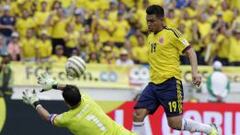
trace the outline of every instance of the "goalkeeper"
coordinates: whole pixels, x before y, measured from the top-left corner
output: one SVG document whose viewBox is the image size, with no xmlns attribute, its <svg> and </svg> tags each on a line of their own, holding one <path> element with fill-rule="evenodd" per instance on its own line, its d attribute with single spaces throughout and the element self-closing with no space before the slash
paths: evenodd
<svg viewBox="0 0 240 135">
<path fill-rule="evenodd" d="M 50 114 L 40 103 L 36 94 L 35 90 L 29 91 L 31 90 L 25 90 L 23 93 L 23 101 L 28 104 L 34 107 L 38 113 L 45 121 L 49 122 L 53 125 L 59 127 L 65 127 L 69 129 L 74 135 L 135 135 L 123 127 L 119 125 L 106 115 L 99 105 L 96 104 L 91 98 L 86 95 L 81 94 L 79 90 L 76 86 L 72 85 L 59 85 L 50 75 L 46 74 L 41 74 L 38 78 L 38 84 L 42 85 L 43 91 L 47 91 L 53 89 L 62 90 L 62 95 L 66 104 L 70 108 L 69 111 L 65 112 L 61 114 Z"/>
</svg>

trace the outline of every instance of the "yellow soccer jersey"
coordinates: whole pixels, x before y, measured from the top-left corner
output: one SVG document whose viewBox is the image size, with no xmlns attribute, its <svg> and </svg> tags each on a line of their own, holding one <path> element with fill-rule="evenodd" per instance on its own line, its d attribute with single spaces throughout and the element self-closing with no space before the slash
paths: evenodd
<svg viewBox="0 0 240 135">
<path fill-rule="evenodd" d="M 103 11 L 104 10 L 105 10 L 109 9 L 109 5 L 110 5 L 108 1 L 104 0 L 98 0 L 98 5 L 101 5 L 97 7 L 99 8 L 99 9 Z"/>
<path fill-rule="evenodd" d="M 24 58 L 35 58 L 36 56 L 36 42 L 37 42 L 36 38 L 31 38 L 29 39 L 25 38 L 21 40 L 21 47 L 22 53 Z"/>
<path fill-rule="evenodd" d="M 126 7 L 133 8 L 134 8 L 135 2 L 134 0 L 122 0 L 122 2 L 126 5 L 128 6 Z"/>
<path fill-rule="evenodd" d="M 11 1 L 10 6 L 11 7 L 10 14 L 13 16 L 20 16 L 20 11 L 18 5 L 19 4 L 15 1 Z M 1 4 L 4 5 L 6 4 Z"/>
<path fill-rule="evenodd" d="M 100 42 L 96 42 L 90 41 L 89 44 L 89 51 L 92 52 L 100 52 L 102 47 L 103 47 L 103 44 Z"/>
<path fill-rule="evenodd" d="M 52 45 L 50 40 L 42 41 L 44 40 L 39 40 L 36 42 L 36 46 L 38 53 L 39 57 L 41 58 L 45 58 L 51 56 L 52 50 Z"/>
<path fill-rule="evenodd" d="M 89 0 L 91 1 L 85 1 L 85 7 L 84 8 L 89 11 L 95 11 L 99 9 L 100 5 L 99 4 L 99 0 L 93 0 L 95 1 Z"/>
<path fill-rule="evenodd" d="M 173 18 L 167 18 L 166 16 L 165 20 L 166 24 L 168 24 L 169 27 L 172 27 L 177 28 L 179 24 L 179 19 L 177 17 Z"/>
<path fill-rule="evenodd" d="M 198 25 L 199 31 L 202 37 L 204 37 L 208 35 L 212 29 L 211 28 L 211 24 L 207 22 L 202 22 L 204 23 L 199 22 Z"/>
<path fill-rule="evenodd" d="M 238 0 L 229 0 L 230 4 L 232 8 L 237 8 L 240 12 L 240 1 Z"/>
<path fill-rule="evenodd" d="M 116 29 L 113 33 L 112 40 L 116 42 L 123 42 L 125 41 L 125 37 L 127 33 L 130 28 L 130 27 L 127 21 L 125 20 L 120 21 L 114 22 L 115 27 Z"/>
<path fill-rule="evenodd" d="M 217 41 L 216 41 L 219 46 L 218 51 L 217 53 L 218 57 L 223 58 L 227 58 L 229 54 L 229 47 L 230 49 L 229 42 L 230 42 L 229 39 L 230 38 L 228 38 L 222 34 L 219 34 L 217 37 Z"/>
<path fill-rule="evenodd" d="M 75 26 L 74 27 L 76 31 L 80 32 L 84 30 L 84 28 L 83 24 L 79 23 L 75 23 Z"/>
<path fill-rule="evenodd" d="M 112 11 L 111 12 L 110 10 L 108 19 L 112 22 L 116 22 L 117 18 L 118 11 L 116 10 Z"/>
<path fill-rule="evenodd" d="M 52 28 L 52 38 L 64 38 L 66 35 L 67 34 L 65 30 L 67 23 L 70 22 L 70 18 L 60 19 L 59 17 L 55 16 L 54 15 L 52 22 L 53 20 L 54 26 Z"/>
<path fill-rule="evenodd" d="M 72 5 L 74 0 L 59 0 L 62 4 L 63 8 L 69 8 L 71 5 L 71 3 Z"/>
<path fill-rule="evenodd" d="M 143 45 L 145 46 L 139 46 L 133 47 L 132 51 L 133 55 L 133 58 L 141 63 L 147 63 L 148 59 L 147 57 L 148 51 L 147 46 Z"/>
<path fill-rule="evenodd" d="M 71 48 L 75 48 L 76 47 L 78 43 L 78 39 L 79 35 L 80 35 L 78 31 L 73 31 L 72 33 L 68 33 L 66 36 L 67 41 L 66 42 L 66 47 Z"/>
<path fill-rule="evenodd" d="M 67 57 L 65 56 L 61 56 L 53 55 L 51 56 L 49 61 L 53 63 L 59 63 L 63 64 L 64 62 L 64 65 L 67 61 Z"/>
<path fill-rule="evenodd" d="M 231 10 L 227 10 L 223 12 L 223 20 L 228 23 L 231 23 L 234 18 L 234 12 Z"/>
<path fill-rule="evenodd" d="M 82 100 L 79 106 L 66 112 L 56 116 L 56 117 L 52 119 L 52 123 L 56 126 L 61 127 L 65 127 L 69 129 L 74 135 L 135 135 L 116 123 L 109 117 L 106 115 L 99 105 L 96 104 L 90 97 L 86 95 L 82 95 Z"/>
<path fill-rule="evenodd" d="M 151 32 L 148 36 L 147 42 L 148 50 L 148 60 L 150 67 L 150 78 L 152 83 L 158 84 L 163 82 L 168 79 L 172 77 L 174 77 L 181 80 L 180 61 L 179 57 L 182 53 L 189 45 L 188 41 L 181 36 L 181 33 L 176 30 L 171 28 L 166 27 L 161 31 L 156 34 L 152 33 Z"/>
<path fill-rule="evenodd" d="M 234 37 L 231 37 L 230 40 L 230 51 L 228 52 L 230 52 L 228 57 L 230 62 L 239 62 L 240 60 L 240 52 L 239 54 L 240 50 L 240 46 L 239 48 L 240 42 L 240 40 L 238 40 Z"/>
<path fill-rule="evenodd" d="M 105 29 L 107 29 L 111 31 L 114 29 L 114 26 L 112 22 L 108 20 L 103 19 L 99 19 L 99 24 L 100 28 L 98 30 L 100 41 L 101 42 L 103 43 L 109 41 L 111 38 L 111 33 L 110 33 Z"/>
<path fill-rule="evenodd" d="M 26 35 L 27 29 L 32 28 L 34 28 L 36 24 L 35 23 L 34 19 L 31 17 L 30 17 L 26 19 L 19 18 L 16 23 L 16 28 L 20 35 L 20 37 L 25 37 Z"/>
<path fill-rule="evenodd" d="M 46 11 L 48 12 L 36 12 L 34 16 L 34 21 L 35 19 L 36 24 L 40 25 L 44 25 L 47 19 L 50 14 L 50 12 Z"/>
<path fill-rule="evenodd" d="M 143 32 L 147 31 L 147 22 L 145 18 L 146 18 L 146 13 L 145 9 L 138 9 L 135 15 L 135 19 L 139 21 L 141 25 L 141 31 L 145 31 Z"/>
<path fill-rule="evenodd" d="M 149 0 L 149 3 L 152 4 L 163 5 L 164 3 L 164 1 L 162 0 Z"/>
<path fill-rule="evenodd" d="M 129 37 L 129 41 L 130 43 L 132 48 L 139 46 L 138 45 L 138 40 L 136 35 L 133 35 Z"/>
</svg>

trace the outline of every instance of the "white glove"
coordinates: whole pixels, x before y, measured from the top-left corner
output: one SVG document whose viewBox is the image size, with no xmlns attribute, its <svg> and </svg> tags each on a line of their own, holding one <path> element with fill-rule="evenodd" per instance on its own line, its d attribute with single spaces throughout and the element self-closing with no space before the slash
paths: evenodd
<svg viewBox="0 0 240 135">
<path fill-rule="evenodd" d="M 39 98 L 38 98 L 35 90 L 29 91 L 31 90 L 26 89 L 23 93 L 22 100 L 23 98 L 23 102 L 27 104 L 33 106 L 31 107 L 36 107 L 34 104 L 37 102 L 39 102 Z"/>
<path fill-rule="evenodd" d="M 53 85 L 57 85 L 57 81 L 52 78 L 48 73 L 43 73 L 39 75 L 38 78 L 38 84 L 42 86 L 43 89 L 40 91 L 42 92 L 46 91 L 51 90 Z"/>
</svg>

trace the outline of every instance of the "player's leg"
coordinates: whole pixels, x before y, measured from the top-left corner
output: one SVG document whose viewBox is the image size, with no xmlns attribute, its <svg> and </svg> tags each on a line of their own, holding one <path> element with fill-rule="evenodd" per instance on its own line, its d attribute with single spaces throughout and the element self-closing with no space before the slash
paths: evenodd
<svg viewBox="0 0 240 135">
<path fill-rule="evenodd" d="M 184 130 L 192 132 L 201 132 L 212 135 L 217 135 L 217 132 L 215 128 L 207 124 L 200 123 L 196 121 L 190 119 L 186 119 L 182 118 L 182 114 L 183 110 L 182 111 L 183 99 L 183 89 L 181 81 L 175 79 L 175 78 L 171 78 L 173 79 L 170 79 L 160 87 L 160 89 L 164 88 L 166 89 L 165 91 L 161 91 L 157 93 L 159 96 L 160 101 L 164 108 L 165 112 L 166 113 L 169 127 L 170 127 L 177 130 Z"/>
<path fill-rule="evenodd" d="M 168 121 L 168 123 L 169 127 L 170 127 L 177 130 L 184 130 L 192 132 L 202 132 L 208 134 L 217 135 L 217 132 L 215 132 L 215 128 L 207 124 L 200 123 L 196 121 L 190 119 L 186 119 L 182 118 L 182 115 L 178 115 L 180 116 L 167 117 Z"/>
<path fill-rule="evenodd" d="M 143 108 L 141 109 L 136 109 L 133 115 L 133 122 L 134 120 L 133 125 L 133 130 L 136 134 L 137 132 L 137 135 L 145 135 L 146 133 L 144 125 L 144 119 L 148 114 L 148 110 Z"/>
<path fill-rule="evenodd" d="M 139 135 L 146 135 L 146 133 L 144 125 L 144 118 L 149 114 L 153 114 L 155 112 L 159 105 L 160 104 L 156 98 L 154 94 L 155 87 L 154 84 L 150 83 L 149 83 L 143 91 L 137 103 L 134 108 L 135 110 L 134 114 L 133 115 L 133 131 L 137 133 Z"/>
<path fill-rule="evenodd" d="M 167 119 L 169 127 L 173 128 L 174 129 L 181 130 L 182 128 L 182 115 L 177 116 L 167 117 Z"/>
<path fill-rule="evenodd" d="M 136 122 L 143 122 L 145 117 L 148 115 L 149 111 L 148 110 L 144 108 L 139 108 L 141 109 L 136 109 L 134 112 L 133 117 L 133 121 Z"/>
</svg>

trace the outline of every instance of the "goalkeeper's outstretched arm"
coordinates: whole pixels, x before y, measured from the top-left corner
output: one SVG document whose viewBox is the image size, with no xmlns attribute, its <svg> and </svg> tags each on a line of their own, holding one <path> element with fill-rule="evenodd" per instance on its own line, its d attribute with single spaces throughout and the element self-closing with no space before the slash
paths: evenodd
<svg viewBox="0 0 240 135">
<path fill-rule="evenodd" d="M 46 122 L 51 122 L 53 118 L 57 115 L 52 116 L 54 115 L 52 115 L 40 104 L 39 99 L 35 91 L 36 90 L 29 91 L 31 90 L 26 90 L 23 92 L 23 96 L 22 98 L 24 103 L 25 103 L 29 105 L 30 105 L 35 108 L 37 112 L 43 120 L 48 121 Z"/>
<path fill-rule="evenodd" d="M 49 112 L 40 104 L 36 107 L 36 110 L 37 112 L 44 121 L 49 122 L 51 121 L 51 116 Z"/>
<path fill-rule="evenodd" d="M 67 84 L 55 84 L 57 85 L 52 85 L 52 88 L 56 90 L 59 90 L 64 91 L 64 88 L 66 88 Z"/>
</svg>

